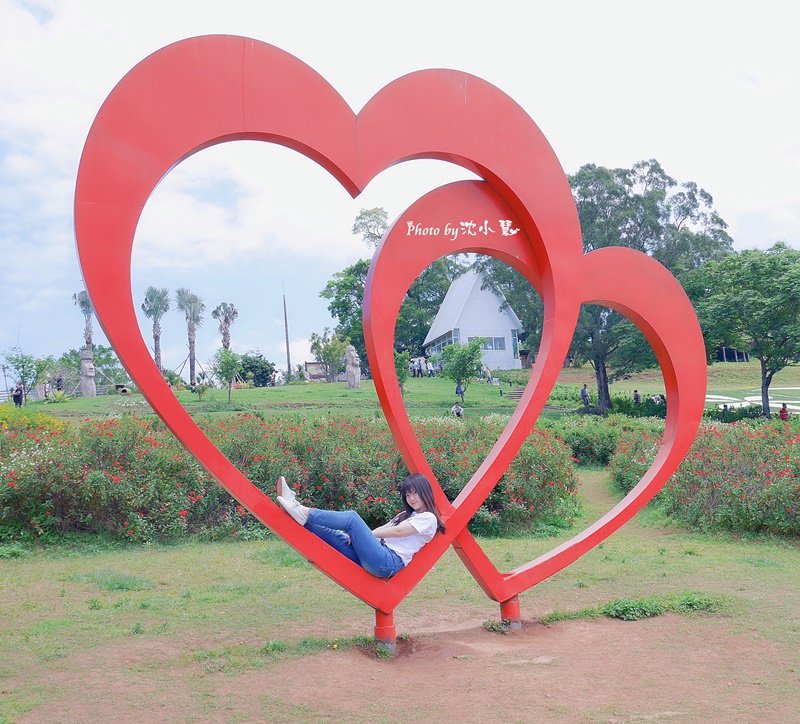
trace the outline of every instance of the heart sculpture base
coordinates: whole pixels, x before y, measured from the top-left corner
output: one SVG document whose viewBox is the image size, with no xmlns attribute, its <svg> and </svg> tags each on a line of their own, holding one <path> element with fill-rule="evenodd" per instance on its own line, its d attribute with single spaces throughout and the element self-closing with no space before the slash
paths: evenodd
<svg viewBox="0 0 800 724">
<path fill-rule="evenodd" d="M 177 42 L 144 59 L 122 79 L 102 105 L 88 135 L 78 171 L 75 201 L 76 244 L 86 287 L 104 331 L 135 383 L 177 438 L 239 503 L 331 578 L 376 610 L 376 639 L 394 640 L 393 611 L 451 545 L 488 596 L 501 603 L 501 617 L 519 620 L 519 594 L 574 561 L 623 525 L 655 495 L 687 452 L 699 424 L 705 397 L 705 354 L 702 336 L 691 305 L 675 279 L 651 258 L 624 248 L 605 248 L 584 255 L 578 217 L 567 179 L 546 139 L 528 115 L 508 96 L 479 78 L 457 71 L 431 70 L 405 75 L 378 92 L 357 116 L 322 77 L 298 59 L 266 43 L 236 36 L 205 36 Z M 364 293 L 364 328 L 369 364 L 386 419 L 409 471 L 427 474 L 448 530 L 427 543 L 407 566 L 388 581 L 375 578 L 296 523 L 222 455 L 180 405 L 162 377 L 139 330 L 131 288 L 131 254 L 135 230 L 146 201 L 165 174 L 186 157 L 212 145 L 233 140 L 259 140 L 286 145 L 318 163 L 355 198 L 378 173 L 395 163 L 423 157 L 458 164 L 484 179 L 448 185 L 422 196 L 390 229 L 374 257 Z M 654 463 L 624 500 L 584 531 L 544 555 L 508 573 L 500 572 L 468 531 L 467 524 L 500 479 L 535 424 L 567 356 L 581 304 L 603 304 L 627 316 L 646 335 L 662 367 L 668 402 L 665 436 Z M 447 501 L 415 437 L 400 395 L 393 359 L 395 322 L 406 290 L 427 265 L 443 255 L 465 251 L 494 255 L 517 269 L 540 293 L 545 308 L 542 340 L 526 391 L 500 438 L 455 501 Z M 409 220 L 436 227 L 466 219 L 486 219 L 493 233 L 453 239 L 443 234 L 414 239 L 405 234 Z"/>
</svg>

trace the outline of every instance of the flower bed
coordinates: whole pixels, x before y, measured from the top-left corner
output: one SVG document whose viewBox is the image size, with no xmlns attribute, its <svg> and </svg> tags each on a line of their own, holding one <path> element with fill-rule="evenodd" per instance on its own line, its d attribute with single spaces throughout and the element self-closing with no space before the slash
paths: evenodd
<svg viewBox="0 0 800 724">
<path fill-rule="evenodd" d="M 262 527 L 206 474 L 159 421 L 127 417 L 99 421 L 87 420 L 75 427 L 41 425 L 27 429 L 10 429 L 0 433 L 0 539 L 32 534 L 40 536 L 75 531 L 105 533 L 135 541 L 172 538 L 188 534 L 243 536 L 262 534 Z M 399 510 L 397 487 L 407 472 L 384 421 L 375 419 L 286 422 L 242 414 L 200 425 L 231 461 L 266 493 L 273 496 L 276 477 L 284 474 L 304 501 L 317 507 L 357 510 L 372 526 L 384 522 Z M 473 531 L 488 534 L 505 534 L 545 524 L 567 525 L 577 510 L 576 481 L 567 449 L 551 431 L 534 431 L 473 521 Z M 436 419 L 415 422 L 416 432 L 427 457 L 448 498 L 454 499 L 480 464 L 504 425 L 505 419 L 463 420 Z"/>
<path fill-rule="evenodd" d="M 716 528 L 734 531 L 763 531 L 783 535 L 800 536 L 800 424 L 767 421 L 746 422 L 733 424 L 704 423 L 692 448 L 674 476 L 665 485 L 658 497 L 658 504 L 669 514 L 699 528 Z M 659 440 L 655 435 L 623 435 L 610 467 L 612 478 L 623 492 L 628 492 L 638 481 L 653 459 Z"/>
</svg>

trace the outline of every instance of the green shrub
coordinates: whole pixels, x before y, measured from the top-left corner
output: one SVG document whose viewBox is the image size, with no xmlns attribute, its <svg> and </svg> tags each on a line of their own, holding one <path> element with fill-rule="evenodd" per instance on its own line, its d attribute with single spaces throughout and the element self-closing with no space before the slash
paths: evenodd
<svg viewBox="0 0 800 724">
<path fill-rule="evenodd" d="M 724 411 L 716 407 L 712 408 L 706 408 L 703 415 L 704 420 L 730 423 L 742 420 L 752 420 L 764 417 L 762 407 L 754 405 L 748 405 L 741 407 L 728 409 Z"/>
<path fill-rule="evenodd" d="M 608 470 L 612 482 L 622 493 L 626 494 L 637 485 L 655 458 L 657 450 L 661 443 L 662 436 L 661 432 L 643 430 L 631 431 L 621 434 L 616 451 L 609 463 Z"/>
<path fill-rule="evenodd" d="M 649 396 L 643 396 L 639 404 L 635 403 L 631 395 L 611 394 L 611 403 L 613 412 L 631 417 L 650 417 L 665 418 L 667 407 L 663 404 L 654 400 Z"/>
<path fill-rule="evenodd" d="M 663 424 L 653 420 L 635 420 L 622 415 L 612 415 L 601 417 L 584 415 L 564 417 L 548 425 L 569 447 L 576 462 L 586 465 L 607 465 L 615 452 L 621 435 L 626 432 L 634 432 L 638 435 L 650 433 L 663 429 Z"/>
<path fill-rule="evenodd" d="M 721 529 L 739 532 L 753 531 L 795 536 L 800 535 L 800 438 L 800 420 L 786 423 L 762 420 L 727 424 L 713 422 L 702 424 L 692 448 L 678 469 L 659 494 L 658 503 L 662 510 L 692 526 L 702 529 Z M 636 483 L 655 457 L 658 440 L 641 436 L 624 436 L 610 467 L 613 480 L 625 493 Z"/>
<path fill-rule="evenodd" d="M 664 607 L 660 601 L 655 597 L 644 599 L 633 599 L 621 598 L 607 604 L 601 609 L 603 614 L 609 617 L 616 618 L 627 621 L 633 621 L 660 615 L 664 613 Z"/>
<path fill-rule="evenodd" d="M 26 537 L 45 538 L 70 532 L 101 533 L 138 542 L 197 534 L 207 537 L 259 537 L 266 530 L 209 477 L 160 422 L 127 416 L 120 419 L 87 421 L 71 429 L 8 431 L 0 435 L 0 541 Z M 316 507 L 355 510 L 372 526 L 386 521 L 400 509 L 398 485 L 408 473 L 384 421 L 371 419 L 288 422 L 241 414 L 201 425 L 232 463 L 271 497 L 277 477 L 284 474 L 304 501 Z M 549 431 L 534 430 L 473 521 L 473 531 L 485 534 L 505 534 L 533 529 L 540 525 L 567 526 L 578 509 L 575 478 L 566 447 Z M 432 419 L 415 422 L 415 431 L 427 458 L 449 499 L 454 499 L 470 479 L 503 429 L 506 419 L 483 420 Z"/>
<path fill-rule="evenodd" d="M 492 376 L 500 380 L 501 384 L 519 387 L 523 387 L 527 385 L 530 374 L 530 369 L 514 369 L 512 370 L 492 370 Z"/>
</svg>

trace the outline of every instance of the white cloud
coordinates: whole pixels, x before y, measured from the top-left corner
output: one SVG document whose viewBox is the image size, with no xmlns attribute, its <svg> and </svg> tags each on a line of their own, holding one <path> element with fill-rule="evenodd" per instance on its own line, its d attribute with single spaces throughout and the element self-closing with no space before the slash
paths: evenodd
<svg viewBox="0 0 800 724">
<path fill-rule="evenodd" d="M 0 255 L 7 271 L 0 289 L 0 344 L 16 334 L 38 355 L 77 345 L 71 295 L 80 285 L 72 237 L 72 209 L 75 175 L 86 134 L 105 96 L 132 66 L 167 43 L 206 32 L 248 35 L 284 48 L 320 71 L 357 110 L 382 86 L 404 73 L 427 67 L 452 67 L 477 74 L 508 92 L 540 125 L 568 173 L 588 162 L 621 167 L 654 156 L 678 181 L 694 180 L 711 193 L 739 248 L 769 244 L 779 238 L 800 247 L 800 186 L 797 182 L 800 71 L 789 2 L 705 4 L 675 0 L 668 10 L 641 3 L 541 5 L 496 7 L 491 13 L 478 0 L 410 1 L 392 9 L 360 0 L 347 3 L 256 4 L 231 0 L 223 7 L 196 2 L 143 0 L 124 10 L 103 0 L 0 1 Z M 264 350 L 279 349 L 282 331 L 258 321 L 268 294 L 284 280 L 301 300 L 293 303 L 292 328 L 305 335 L 330 323 L 316 297 L 323 279 L 368 252 L 349 230 L 360 207 L 384 206 L 393 217 L 431 187 L 468 174 L 439 162 L 409 162 L 385 171 L 354 201 L 326 172 L 296 153 L 266 144 L 235 143 L 208 149 L 185 161 L 163 181 L 144 210 L 134 246 L 134 280 L 146 284 L 158 277 L 171 288 L 184 284 L 216 299 L 245 294 L 240 331 Z M 214 339 L 215 330 L 204 328 L 204 339 Z"/>
</svg>

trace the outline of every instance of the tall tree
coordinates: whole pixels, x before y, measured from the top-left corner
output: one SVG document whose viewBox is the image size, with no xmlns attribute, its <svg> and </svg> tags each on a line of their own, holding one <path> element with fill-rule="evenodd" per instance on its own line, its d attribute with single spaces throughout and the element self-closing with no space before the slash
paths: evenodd
<svg viewBox="0 0 800 724">
<path fill-rule="evenodd" d="M 250 351 L 241 356 L 242 366 L 242 373 L 245 378 L 252 381 L 252 384 L 256 387 L 265 387 L 271 384 L 276 369 L 275 364 L 268 360 L 258 351 Z"/>
<path fill-rule="evenodd" d="M 176 290 L 176 306 L 178 310 L 184 313 L 187 326 L 187 336 L 188 340 L 190 373 L 189 378 L 190 384 L 194 384 L 196 379 L 195 371 L 196 361 L 196 333 L 197 327 L 201 326 L 205 309 L 205 305 L 201 298 L 184 287 Z"/>
<path fill-rule="evenodd" d="M 696 304 L 708 348 L 713 351 L 719 344 L 747 350 L 760 361 L 762 406 L 765 417 L 770 418 L 769 389 L 775 374 L 788 365 L 800 363 L 800 252 L 779 242 L 767 250 L 746 250 L 700 268 L 692 276 L 692 294 L 697 300 Z"/>
<path fill-rule="evenodd" d="M 310 339 L 310 349 L 316 360 L 321 366 L 328 382 L 333 382 L 336 378 L 345 368 L 344 357 L 346 348 L 350 341 L 339 337 L 327 328 L 325 328 L 322 335 L 313 332 Z"/>
<path fill-rule="evenodd" d="M 215 355 L 213 365 L 214 374 L 227 386 L 228 394 L 228 404 L 230 404 L 232 387 L 243 371 L 242 356 L 225 348 L 221 348 Z"/>
<path fill-rule="evenodd" d="M 230 330 L 231 326 L 238 316 L 238 310 L 232 303 L 222 302 L 212 311 L 212 317 L 219 322 L 219 330 L 222 340 L 222 347 L 228 351 L 230 348 Z"/>
<path fill-rule="evenodd" d="M 476 338 L 466 344 L 452 344 L 445 346 L 441 353 L 442 367 L 441 375 L 459 384 L 466 390 L 470 380 L 476 377 L 483 364 L 482 348 L 485 338 Z"/>
<path fill-rule="evenodd" d="M 363 241 L 370 247 L 376 248 L 388 227 L 388 215 L 384 208 L 378 207 L 370 209 L 361 209 L 356 219 L 352 228 L 353 235 L 361 235 Z"/>
<path fill-rule="evenodd" d="M 78 306 L 84 317 L 84 336 L 85 348 L 92 351 L 93 345 L 93 332 L 92 317 L 94 310 L 91 300 L 88 294 L 84 289 L 72 295 L 73 303 Z"/>
<path fill-rule="evenodd" d="M 329 300 L 328 309 L 332 317 L 338 321 L 336 331 L 339 335 L 349 338 L 362 359 L 366 359 L 366 350 L 365 346 L 362 319 L 363 301 L 366 278 L 370 264 L 368 259 L 360 259 L 353 264 L 334 274 L 320 293 L 321 297 Z"/>
<path fill-rule="evenodd" d="M 160 342 L 162 330 L 160 323 L 161 318 L 169 311 L 170 305 L 169 290 L 166 288 L 157 288 L 153 286 L 148 286 L 141 308 L 145 315 L 152 320 L 153 325 L 152 331 L 154 346 L 154 360 L 159 370 L 163 373 L 163 369 L 161 357 L 161 347 Z"/>
<path fill-rule="evenodd" d="M 421 354 L 425 337 L 452 281 L 469 267 L 458 257 L 450 256 L 438 260 L 425 269 L 413 283 L 407 292 L 396 323 L 395 336 L 395 347 L 399 350 L 407 350 L 413 355 Z M 363 360 L 367 359 L 363 333 L 362 319 L 363 301 L 366 278 L 370 264 L 369 260 L 361 259 L 335 274 L 319 295 L 329 301 L 328 310 L 333 318 L 337 320 L 336 332 L 341 337 L 349 338 Z M 376 246 L 386 231 L 388 214 L 381 208 L 361 210 L 353 227 L 353 234 L 361 234 L 364 241 L 368 246 Z"/>
<path fill-rule="evenodd" d="M 726 225 L 714 209 L 712 196 L 692 182 L 679 184 L 664 172 L 657 160 L 637 162 L 631 169 L 611 169 L 593 164 L 584 165 L 569 179 L 581 223 L 584 252 L 609 246 L 624 246 L 650 255 L 671 270 L 679 279 L 708 261 L 721 259 L 731 252 L 732 241 L 726 230 Z M 610 409 L 609 380 L 655 364 L 655 359 L 642 334 L 619 314 L 602 307 L 587 305 L 582 310 L 573 342 L 573 350 L 578 358 L 588 361 L 594 367 L 600 409 Z M 518 274 L 496 259 L 479 260 L 480 269 L 486 273 L 489 286 L 502 292 L 522 321 L 530 347 L 538 345 L 541 333 L 542 303 L 535 291 Z"/>
<path fill-rule="evenodd" d="M 691 181 L 680 185 L 666 173 L 656 160 L 638 162 L 630 169 L 608 169 L 591 164 L 583 166 L 570 180 L 580 219 L 585 251 L 616 245 L 625 246 L 653 256 L 679 277 L 707 262 L 722 258 L 731 253 L 732 240 L 725 230 L 727 225 L 714 210 L 712 196 Z M 599 407 L 604 410 L 610 409 L 609 377 L 609 366 L 617 368 L 618 376 L 653 363 L 653 357 L 641 334 L 619 314 L 602 307 L 588 305 L 582 310 L 575 339 L 575 351 L 593 365 L 597 382 Z"/>
<path fill-rule="evenodd" d="M 4 358 L 14 373 L 16 380 L 21 383 L 25 401 L 37 384 L 45 382 L 48 376 L 55 368 L 55 360 L 51 357 L 39 358 L 23 353 L 19 347 L 14 347 L 4 352 Z"/>
</svg>

